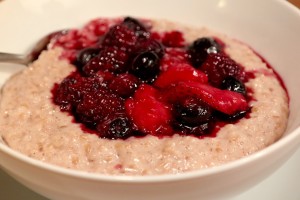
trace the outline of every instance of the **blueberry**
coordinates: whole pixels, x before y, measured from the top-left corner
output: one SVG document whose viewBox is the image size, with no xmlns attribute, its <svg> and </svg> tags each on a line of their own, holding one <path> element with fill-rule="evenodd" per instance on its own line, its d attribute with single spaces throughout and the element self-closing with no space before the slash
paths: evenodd
<svg viewBox="0 0 300 200">
<path fill-rule="evenodd" d="M 100 50 L 99 48 L 86 48 L 78 52 L 74 65 L 75 64 L 79 69 L 83 69 L 81 68 L 88 63 L 91 59 L 99 54 Z"/>
<path fill-rule="evenodd" d="M 99 131 L 101 137 L 109 139 L 117 139 L 122 138 L 120 139 L 125 139 L 133 135 L 133 132 L 131 122 L 124 116 L 118 116 L 118 117 L 108 120 L 97 126 L 97 130 Z"/>
<path fill-rule="evenodd" d="M 196 40 L 190 45 L 189 50 L 191 62 L 195 68 L 199 68 L 206 59 L 208 54 L 214 53 L 218 53 L 221 51 L 221 47 L 220 46 L 213 38 L 207 37 L 203 37 Z"/>
<path fill-rule="evenodd" d="M 136 53 L 140 53 L 146 51 L 150 51 L 154 52 L 161 58 L 163 57 L 165 53 L 165 49 L 163 45 L 157 40 L 151 38 L 146 40 L 141 40 L 137 43 L 135 47 L 135 51 Z"/>
<path fill-rule="evenodd" d="M 232 76 L 229 76 L 227 77 L 223 80 L 221 85 L 221 89 L 233 91 L 239 93 L 243 95 L 246 95 L 246 88 L 243 82 L 242 82 L 236 78 Z"/>
<path fill-rule="evenodd" d="M 193 126 L 197 126 L 203 124 L 207 122 L 211 119 L 212 113 L 212 108 L 200 99 L 189 97 L 191 98 L 187 98 L 180 103 L 175 105 L 174 108 L 174 114 L 177 121 L 185 125 Z"/>
<path fill-rule="evenodd" d="M 139 84 L 139 79 L 133 75 L 128 73 L 122 73 L 124 74 L 120 74 L 114 78 L 112 80 L 109 84 L 108 86 L 112 91 L 113 92 L 124 98 L 127 98 L 133 94 L 137 88 Z"/>
<path fill-rule="evenodd" d="M 160 60 L 158 56 L 155 52 L 151 51 L 147 51 L 139 54 L 134 58 L 132 63 L 131 70 L 132 73 L 143 80 L 149 80 L 155 78 L 159 71 L 159 66 Z"/>
<path fill-rule="evenodd" d="M 122 24 L 126 26 L 130 29 L 134 31 L 137 36 L 143 38 L 149 38 L 150 34 L 142 23 L 136 19 L 131 17 L 128 17 L 124 18 L 124 19 Z"/>
<path fill-rule="evenodd" d="M 190 126 L 182 124 L 176 121 L 177 122 L 173 122 L 172 127 L 173 125 L 174 130 L 183 135 L 187 135 L 202 136 L 207 135 L 211 133 L 215 125 L 214 121 L 210 120 L 210 121 L 204 123 L 197 126 Z"/>
<path fill-rule="evenodd" d="M 237 112 L 237 113 L 230 115 L 226 114 L 221 112 L 215 111 L 214 116 L 215 116 L 221 120 L 228 122 L 234 122 L 246 116 L 250 109 L 249 110 Z"/>
</svg>

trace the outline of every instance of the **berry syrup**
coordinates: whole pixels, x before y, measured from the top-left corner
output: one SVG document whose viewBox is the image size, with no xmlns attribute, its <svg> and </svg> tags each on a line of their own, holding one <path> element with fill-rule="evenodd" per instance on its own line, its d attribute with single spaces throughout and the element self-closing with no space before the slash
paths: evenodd
<svg viewBox="0 0 300 200">
<path fill-rule="evenodd" d="M 53 102 L 60 107 L 61 111 L 70 113 L 74 118 L 76 123 L 81 123 L 83 131 L 96 134 L 101 138 L 112 139 L 125 139 L 132 136 L 141 137 L 149 134 L 159 137 L 172 136 L 173 134 L 190 135 L 200 138 L 207 137 L 215 137 L 220 128 L 229 123 L 235 123 L 241 118 L 249 116 L 250 109 L 248 103 L 251 99 L 248 90 L 243 83 L 255 76 L 244 72 L 244 68 L 230 58 L 224 51 L 224 44 L 217 38 L 200 37 L 190 44 L 185 41 L 183 33 L 177 30 L 165 32 L 151 32 L 151 21 L 137 19 L 130 17 L 114 19 L 95 19 L 79 30 L 73 29 L 58 37 L 52 43 L 52 47 L 59 47 L 63 48 L 62 59 L 66 59 L 76 66 L 77 70 L 69 75 L 60 83 L 53 87 Z"/>
</svg>

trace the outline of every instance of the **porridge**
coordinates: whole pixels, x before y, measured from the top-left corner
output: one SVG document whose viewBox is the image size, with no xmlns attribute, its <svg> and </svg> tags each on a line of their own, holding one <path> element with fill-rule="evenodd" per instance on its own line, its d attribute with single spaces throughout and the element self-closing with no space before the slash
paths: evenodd
<svg viewBox="0 0 300 200">
<path fill-rule="evenodd" d="M 10 147 L 35 159 L 67 168 L 105 174 L 123 175 L 151 175 L 177 173 L 217 166 L 252 154 L 276 142 L 282 135 L 286 127 L 289 111 L 287 94 L 278 76 L 256 53 L 246 45 L 227 36 L 205 28 L 195 28 L 167 21 L 139 20 L 128 17 L 124 19 L 95 19 L 79 30 L 70 30 L 60 35 L 54 36 L 49 48 L 40 55 L 39 59 L 22 71 L 12 76 L 2 88 L 0 106 L 0 134 L 4 142 Z"/>
</svg>

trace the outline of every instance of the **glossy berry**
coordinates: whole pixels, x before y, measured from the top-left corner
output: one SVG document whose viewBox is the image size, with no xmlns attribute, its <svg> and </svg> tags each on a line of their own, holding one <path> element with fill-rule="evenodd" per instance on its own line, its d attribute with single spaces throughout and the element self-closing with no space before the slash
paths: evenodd
<svg viewBox="0 0 300 200">
<path fill-rule="evenodd" d="M 177 122 L 179 121 L 174 121 L 172 125 L 173 129 L 176 130 L 179 134 L 186 135 L 192 135 L 200 137 L 203 136 L 208 135 L 212 130 L 214 126 L 214 121 L 209 121 L 204 123 L 197 126 L 193 126 L 185 125 L 184 124 Z"/>
<path fill-rule="evenodd" d="M 246 95 L 246 88 L 243 82 L 239 81 L 239 80 L 232 76 L 229 76 L 227 77 L 223 80 L 221 85 L 221 89 L 228 90 L 240 93 L 244 95 Z"/>
<path fill-rule="evenodd" d="M 240 66 L 233 60 L 226 55 L 224 54 L 218 53 L 216 54 L 209 54 L 206 60 L 203 64 L 200 69 L 208 75 L 209 81 L 212 85 L 219 88 L 221 86 L 222 82 L 226 77 L 231 76 L 242 81 L 245 79 L 245 73 L 242 67 Z"/>
<path fill-rule="evenodd" d="M 160 69 L 165 72 L 168 68 L 172 67 L 176 67 L 179 65 L 190 65 L 189 59 L 189 55 L 186 51 L 185 49 L 179 48 L 166 48 L 165 50 L 165 54 L 160 63 L 161 65 Z"/>
<path fill-rule="evenodd" d="M 124 98 L 127 98 L 133 94 L 137 88 L 139 84 L 139 82 L 138 78 L 133 75 L 128 73 L 124 73 L 119 75 L 113 79 L 112 80 L 108 87 L 113 92 Z"/>
<path fill-rule="evenodd" d="M 120 115 L 120 116 L 117 115 L 113 117 L 112 118 L 105 121 L 97 126 L 97 130 L 99 133 L 100 137 L 106 138 L 109 139 L 117 139 L 122 138 L 120 139 L 125 139 L 131 136 L 133 133 L 131 121 L 125 116 L 124 115 Z"/>
<path fill-rule="evenodd" d="M 54 93 L 54 102 L 59 105 L 60 105 L 60 109 L 64 111 L 71 111 L 75 105 L 77 105 L 80 101 L 82 97 L 81 88 L 82 78 L 78 73 L 75 73 L 71 74 L 67 77 L 55 88 Z"/>
<path fill-rule="evenodd" d="M 184 41 L 185 41 L 183 37 L 183 34 L 179 31 L 169 31 L 171 32 L 166 32 L 163 37 L 162 39 L 162 43 L 166 46 L 169 47 L 183 47 L 184 45 Z"/>
<path fill-rule="evenodd" d="M 114 80 L 115 78 L 115 76 L 112 72 L 106 71 L 99 70 L 101 71 L 97 71 L 94 75 L 93 73 L 92 79 L 93 77 L 94 79 L 102 82 L 102 84 L 101 85 L 105 87 L 107 87 L 107 85 L 111 83 L 113 79 Z"/>
<path fill-rule="evenodd" d="M 246 110 L 240 111 L 239 111 L 233 114 L 231 114 L 231 115 L 220 112 L 215 111 L 214 116 L 215 116 L 220 119 L 224 121 L 231 122 L 237 121 L 238 120 L 246 116 L 249 111 L 249 109 Z"/>
<path fill-rule="evenodd" d="M 123 50 L 127 52 L 129 52 L 133 49 L 135 45 L 137 40 L 137 36 L 136 36 L 134 31 L 130 29 L 123 25 L 115 25 L 117 26 L 113 26 L 105 36 L 101 44 L 104 47 L 111 47 L 113 46 Z"/>
<path fill-rule="evenodd" d="M 208 134 L 212 135 L 214 129 L 220 121 L 227 123 L 239 119 L 247 114 L 249 109 L 245 87 L 243 83 L 247 80 L 242 67 L 222 52 L 222 41 L 207 37 L 197 39 L 191 44 L 187 44 L 183 32 L 170 30 L 166 32 L 159 32 L 151 31 L 150 21 L 139 20 L 131 17 L 127 17 L 122 20 L 118 19 L 111 20 L 107 19 L 95 19 L 81 30 L 74 30 L 60 36 L 55 45 L 63 48 L 62 58 L 68 58 L 71 63 L 76 65 L 78 69 L 65 78 L 60 84 L 56 84 L 52 90 L 54 103 L 74 117 L 75 121 L 83 124 L 84 131 L 95 133 L 101 138 L 112 139 L 124 139 L 134 136 L 144 136 L 149 134 L 159 137 L 170 136 L 174 134 L 191 135 L 201 138 Z"/>
<path fill-rule="evenodd" d="M 130 17 L 126 17 L 126 19 L 125 17 L 122 23 L 124 25 L 131 30 L 133 30 L 135 32 L 136 36 L 137 36 L 141 38 L 149 38 L 150 34 L 147 30 L 145 26 L 138 20 L 134 18 Z"/>
<path fill-rule="evenodd" d="M 144 52 L 137 55 L 133 60 L 131 68 L 131 72 L 138 77 L 144 80 L 148 80 L 152 79 L 158 74 L 159 70 L 159 62 L 160 60 L 158 56 L 155 52 L 149 51 L 145 52 Z"/>
<path fill-rule="evenodd" d="M 202 83 L 207 83 L 208 80 L 206 74 L 201 71 L 194 68 L 191 65 L 187 64 L 182 64 L 178 64 L 173 66 L 171 66 L 165 71 L 161 72 L 159 76 L 157 78 L 154 83 L 155 86 L 159 88 L 167 88 L 178 83 L 178 82 L 189 81 L 194 81 Z"/>
<path fill-rule="evenodd" d="M 150 38 L 151 39 L 143 40 L 140 41 L 136 44 L 134 53 L 137 54 L 148 51 L 151 51 L 157 54 L 159 58 L 162 58 L 164 56 L 165 52 L 164 46 L 157 40 Z"/>
<path fill-rule="evenodd" d="M 189 50 L 191 62 L 192 63 L 194 67 L 199 68 L 207 58 L 208 54 L 217 53 L 221 51 L 221 47 L 220 46 L 213 38 L 208 37 L 205 37 L 195 40 L 189 48 Z"/>
<path fill-rule="evenodd" d="M 99 54 L 100 50 L 99 48 L 86 48 L 78 52 L 77 57 L 76 55 L 75 65 L 80 69 L 82 69 L 83 66 L 87 64 L 90 60 Z"/>
<path fill-rule="evenodd" d="M 153 87 L 149 85 L 145 84 L 141 84 L 134 94 L 132 98 L 126 99 L 125 104 L 125 109 L 128 116 L 134 123 L 138 130 L 146 134 L 150 134 L 159 136 L 162 135 L 168 135 L 171 133 L 169 125 L 169 121 L 171 120 L 171 115 L 170 110 L 167 105 L 159 100 L 158 91 Z"/>
<path fill-rule="evenodd" d="M 212 115 L 212 108 L 207 104 L 199 99 L 195 98 L 188 97 L 181 102 L 175 105 L 174 108 L 174 114 L 177 121 L 183 124 L 191 126 L 197 126 L 209 121 Z"/>
<path fill-rule="evenodd" d="M 109 116 L 113 115 L 121 110 L 123 106 L 122 99 L 116 95 L 108 91 L 108 90 L 104 88 L 100 88 L 96 91 L 91 92 L 87 92 L 83 97 L 82 100 L 78 105 L 76 109 L 76 116 L 79 121 L 93 127 Z"/>
<path fill-rule="evenodd" d="M 92 59 L 83 67 L 83 71 L 86 75 L 90 76 L 94 74 L 99 70 L 104 71 L 109 71 L 115 73 L 121 73 L 126 71 L 127 70 L 127 66 L 126 64 L 128 60 L 128 54 L 124 50 L 114 46 L 110 47 L 107 47 L 102 49 L 98 56 L 97 56 Z"/>
<path fill-rule="evenodd" d="M 222 90 L 211 86 L 212 85 L 197 82 L 193 81 L 183 81 L 185 82 L 180 82 L 175 85 L 170 87 L 163 92 L 162 97 L 163 101 L 167 101 L 173 103 L 179 102 L 187 96 L 191 96 L 196 97 L 200 99 L 206 103 L 215 110 L 231 115 L 236 113 L 240 111 L 244 111 L 248 109 L 248 105 L 245 97 L 238 93 L 226 90 Z"/>
</svg>

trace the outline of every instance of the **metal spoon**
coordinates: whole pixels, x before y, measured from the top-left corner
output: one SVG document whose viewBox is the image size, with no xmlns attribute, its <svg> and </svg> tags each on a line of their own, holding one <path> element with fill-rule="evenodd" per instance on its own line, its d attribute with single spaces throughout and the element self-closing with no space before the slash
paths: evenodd
<svg viewBox="0 0 300 200">
<path fill-rule="evenodd" d="M 27 65 L 35 60 L 36 60 L 43 50 L 47 49 L 47 47 L 51 40 L 63 34 L 66 34 L 67 30 L 59 30 L 61 31 L 56 31 L 49 34 L 40 39 L 31 50 L 29 53 L 25 54 L 17 54 L 2 52 L 0 52 L 0 62 L 20 64 Z"/>
</svg>

